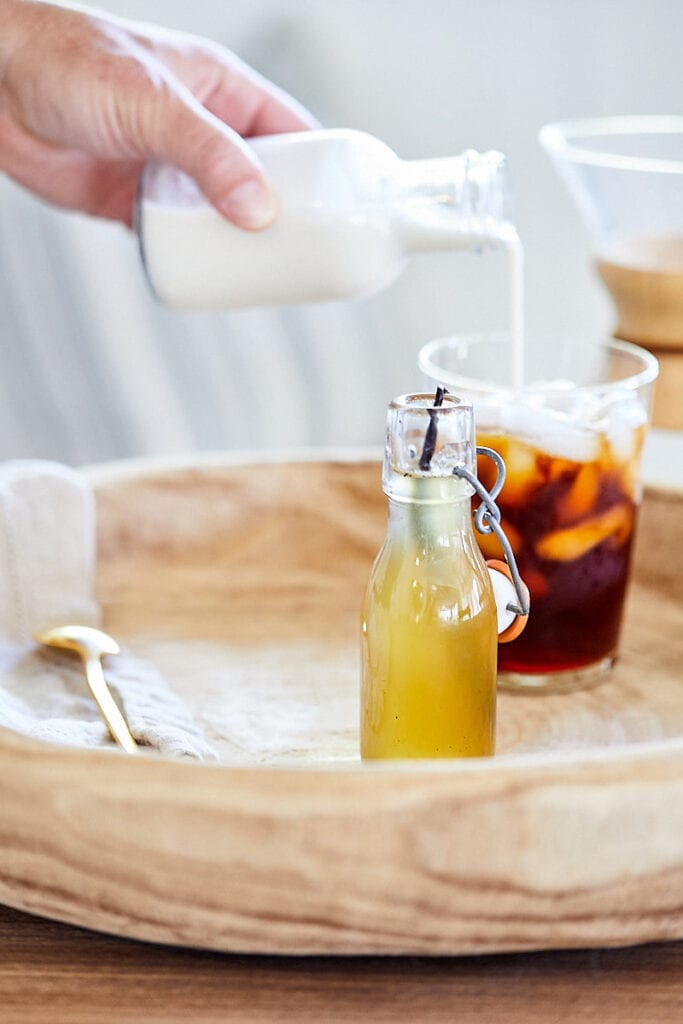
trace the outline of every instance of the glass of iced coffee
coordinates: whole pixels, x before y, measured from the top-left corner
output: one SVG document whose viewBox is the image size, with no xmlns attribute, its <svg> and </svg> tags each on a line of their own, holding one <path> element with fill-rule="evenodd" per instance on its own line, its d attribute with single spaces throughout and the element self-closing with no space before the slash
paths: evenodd
<svg viewBox="0 0 683 1024">
<path fill-rule="evenodd" d="M 550 344 L 539 347 L 537 355 L 527 354 L 524 386 L 514 390 L 510 385 L 513 354 L 509 336 L 497 335 L 440 338 L 427 344 L 420 352 L 419 365 L 429 380 L 474 403 L 478 445 L 487 445 L 502 454 L 507 468 L 506 482 L 498 500 L 503 524 L 531 597 L 531 612 L 526 629 L 516 640 L 499 648 L 499 684 L 507 688 L 559 692 L 590 686 L 605 678 L 617 655 L 641 487 L 639 480 L 640 455 L 649 418 L 652 385 L 659 371 L 654 356 L 631 343 L 614 340 L 592 346 Z M 502 558 L 502 552 L 494 535 L 477 538 L 486 558 Z M 479 477 L 488 488 L 491 461 L 481 459 Z"/>
</svg>

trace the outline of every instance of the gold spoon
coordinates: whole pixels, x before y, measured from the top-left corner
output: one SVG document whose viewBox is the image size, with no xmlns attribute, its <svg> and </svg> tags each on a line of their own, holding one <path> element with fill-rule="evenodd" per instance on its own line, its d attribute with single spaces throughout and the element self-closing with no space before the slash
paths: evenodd
<svg viewBox="0 0 683 1024">
<path fill-rule="evenodd" d="M 137 753 L 139 749 L 122 714 L 112 696 L 103 673 L 101 659 L 105 654 L 118 654 L 120 649 L 115 640 L 104 632 L 94 628 L 77 625 L 65 625 L 44 632 L 36 636 L 37 643 L 48 646 L 76 652 L 82 659 L 88 685 L 114 740 L 129 753 Z"/>
</svg>

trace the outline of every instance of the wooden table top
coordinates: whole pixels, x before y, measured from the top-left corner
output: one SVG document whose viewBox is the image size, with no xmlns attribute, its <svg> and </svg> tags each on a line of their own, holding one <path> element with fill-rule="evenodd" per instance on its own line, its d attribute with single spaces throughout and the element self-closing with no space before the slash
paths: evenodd
<svg viewBox="0 0 683 1024">
<path fill-rule="evenodd" d="M 626 1024 L 683 1020 L 683 942 L 616 950 L 586 950 L 462 958 L 285 958 L 227 955 L 142 944 L 69 927 L 0 907 L 0 1020 L 5 1024 L 91 1024 L 119 1022 L 241 1022 L 374 1022 L 425 1024 L 457 1020 L 461 1024 L 556 1024 L 575 1021 Z"/>
</svg>

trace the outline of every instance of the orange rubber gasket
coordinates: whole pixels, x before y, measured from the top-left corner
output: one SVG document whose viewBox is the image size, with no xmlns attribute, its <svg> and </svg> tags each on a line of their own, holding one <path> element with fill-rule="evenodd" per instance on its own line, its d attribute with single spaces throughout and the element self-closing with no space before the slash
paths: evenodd
<svg viewBox="0 0 683 1024">
<path fill-rule="evenodd" d="M 525 628 L 529 616 L 528 615 L 518 615 L 508 627 L 503 632 L 498 635 L 498 643 L 507 643 L 517 638 Z M 486 562 L 487 567 L 501 573 L 505 576 L 514 584 L 514 581 L 509 566 L 505 561 L 498 559 L 488 559 Z M 528 588 L 522 580 L 522 585 L 524 589 L 527 600 L 531 600 Z"/>
</svg>

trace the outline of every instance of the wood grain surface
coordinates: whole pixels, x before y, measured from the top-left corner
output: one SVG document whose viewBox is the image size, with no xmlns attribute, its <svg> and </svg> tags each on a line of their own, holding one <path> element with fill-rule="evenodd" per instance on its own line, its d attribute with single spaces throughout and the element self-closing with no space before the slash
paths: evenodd
<svg viewBox="0 0 683 1024">
<path fill-rule="evenodd" d="M 287 958 L 219 955 L 115 939 L 0 908 L 0 1020 L 7 1024 L 104 1024 L 146 1021 L 152 1024 L 218 1024 L 279 1024 L 287 1020 L 300 1024 L 367 1022 L 382 1024 L 537 1024 L 651 1024 L 656 1021 L 673 1024 L 683 1017 L 683 942 L 616 950 L 588 950 L 455 958 Z"/>
<path fill-rule="evenodd" d="M 357 623 L 360 592 L 385 525 L 378 464 L 330 462 L 241 467 L 226 465 L 111 470 L 96 476 L 100 533 L 99 587 L 107 628 L 136 651 L 152 657 L 205 726 L 225 762 L 217 767 L 46 746 L 7 732 L 0 734 L 0 902 L 61 920 L 153 941 L 234 952 L 443 954 L 628 944 L 683 937 L 683 589 L 676 559 L 683 540 L 680 495 L 650 492 L 644 504 L 638 555 L 620 666 L 609 683 L 583 694 L 543 698 L 505 695 L 500 699 L 499 756 L 493 760 L 361 766 L 357 758 Z"/>
</svg>

